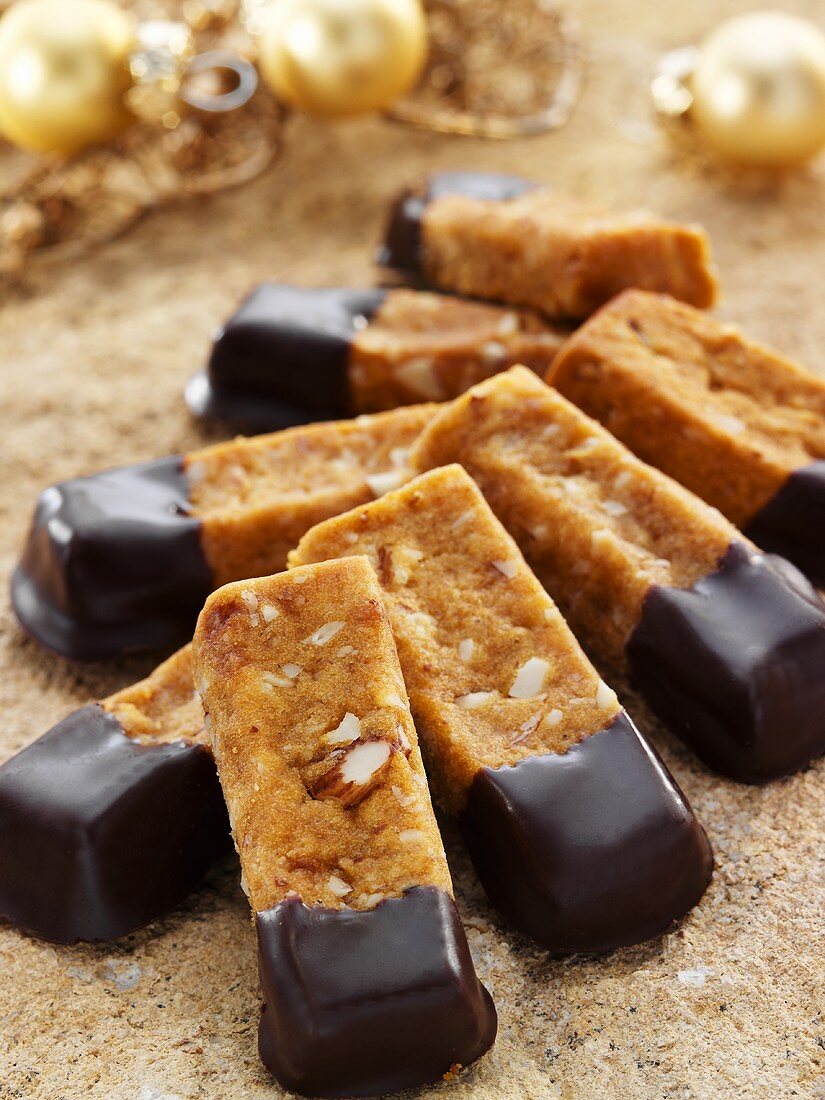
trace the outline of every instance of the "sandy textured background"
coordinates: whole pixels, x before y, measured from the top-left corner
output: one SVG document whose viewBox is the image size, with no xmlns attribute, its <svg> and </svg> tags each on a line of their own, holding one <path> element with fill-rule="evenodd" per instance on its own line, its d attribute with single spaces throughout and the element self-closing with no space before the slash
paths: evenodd
<svg viewBox="0 0 825 1100">
<path fill-rule="evenodd" d="M 395 188 L 426 167 L 478 166 L 533 175 L 620 206 L 644 203 L 670 216 L 704 221 L 712 234 L 726 289 L 721 313 L 824 371 L 825 164 L 782 182 L 744 181 L 688 159 L 663 138 L 650 117 L 645 93 L 649 69 L 661 50 L 690 40 L 744 5 L 697 0 L 691 4 L 579 2 L 591 56 L 587 89 L 572 121 L 559 134 L 501 145 L 424 135 L 377 120 L 331 126 L 295 118 L 286 155 L 267 176 L 241 192 L 151 217 L 127 238 L 7 299 L 0 312 L 3 411 L 0 490 L 0 569 L 5 587 L 37 490 L 56 479 L 198 445 L 203 438 L 184 413 L 180 389 L 206 353 L 212 329 L 253 282 L 268 278 L 309 283 L 358 283 L 373 278 L 370 258 L 386 201 Z M 479 1098 L 773 1098 L 825 1096 L 822 1008 L 823 869 L 821 840 L 825 767 L 761 789 L 739 787 L 708 774 L 665 735 L 652 735 L 693 801 L 714 842 L 718 865 L 712 888 L 682 928 L 658 942 L 601 958 L 554 960 L 500 929 L 448 829 L 447 840 L 476 963 L 498 1004 L 501 1031 L 494 1052 L 441 1096 Z M 251 930 L 235 867 L 229 861 L 186 906 L 166 920 L 115 945 L 66 949 L 36 943 L 8 929 L 0 931 L 0 1097 L 45 1100 L 262 1100 L 279 1094 L 258 1065 L 255 1047 L 258 1000 Z M 80 668 L 39 651 L 17 628 L 3 599 L 0 626 L 0 756 L 7 757 L 76 706 L 131 681 L 151 668 L 151 659 Z M 825 3 L 787 6 L 825 22 Z"/>
</svg>

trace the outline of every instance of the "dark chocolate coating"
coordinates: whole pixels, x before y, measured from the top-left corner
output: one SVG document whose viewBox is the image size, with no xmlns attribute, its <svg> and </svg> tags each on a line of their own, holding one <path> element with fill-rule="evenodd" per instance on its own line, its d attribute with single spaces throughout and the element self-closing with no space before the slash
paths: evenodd
<svg viewBox="0 0 825 1100">
<path fill-rule="evenodd" d="M 142 927 L 174 908 L 200 881 L 217 858 L 229 849 L 229 824 L 212 756 L 204 746 L 181 742 L 146 746 L 127 736 L 114 716 L 95 703 L 73 713 L 0 767 L 0 917 L 37 936 L 59 943 L 112 940 Z"/>
<path fill-rule="evenodd" d="M 264 394 L 238 390 L 230 386 L 221 386 L 212 382 L 207 370 L 200 370 L 190 378 L 184 389 L 184 397 L 191 414 L 199 420 L 216 424 L 238 433 L 251 436 L 265 434 L 320 421 L 343 418 L 343 414 L 328 410 L 311 410 L 270 399 Z"/>
<path fill-rule="evenodd" d="M 714 860 L 708 840 L 672 775 L 623 711 L 607 728 L 586 738 L 563 754 L 534 755 L 511 766 L 482 769 L 474 779 L 460 823 L 471 858 L 491 902 L 513 926 L 555 954 L 605 950 L 641 942 L 666 931 L 698 902 L 711 878 Z"/>
<path fill-rule="evenodd" d="M 435 200 L 450 195 L 457 195 L 488 201 L 506 201 L 520 196 L 540 186 L 533 182 L 519 177 L 495 173 L 469 172 L 446 172 L 428 177 L 423 186 L 402 192 L 392 207 L 384 241 L 377 258 L 381 265 L 416 278 L 424 274 L 425 260 L 422 242 L 421 224 L 426 207 Z"/>
<path fill-rule="evenodd" d="M 724 556 L 718 569 L 686 590 L 655 586 L 646 596 L 640 621 L 626 646 L 632 677 L 654 712 L 714 770 L 743 781 L 761 782 L 792 772 L 825 750 L 825 604 L 802 574 L 784 559 L 754 551 L 744 543 L 734 542 Z"/>
<path fill-rule="evenodd" d="M 172 646 L 190 639 L 197 615 L 213 585 L 210 571 L 201 549 L 199 521 L 188 514 L 187 486 L 180 455 L 69 480 L 45 490 L 40 497 L 21 561 L 12 579 L 12 602 L 20 623 L 41 643 L 66 657 L 96 659 L 137 650 Z"/>
<path fill-rule="evenodd" d="M 256 915 L 260 973 L 265 1005 L 259 1028 L 259 1052 L 264 1063 L 286 1089 L 311 1097 L 360 1097 L 378 1095 L 435 1082 L 454 1067 L 467 1065 L 483 1055 L 495 1038 L 497 1020 L 492 998 L 476 976 L 462 924 L 452 898 L 435 887 L 416 887 L 365 912 L 306 906 L 294 896 Z"/>
<path fill-rule="evenodd" d="M 793 472 L 780 490 L 757 514 L 745 529 L 745 534 L 766 551 L 778 554 L 792 562 L 818 587 L 825 587 L 825 461 L 816 461 Z"/>
<path fill-rule="evenodd" d="M 271 431 L 309 422 L 343 417 L 350 413 L 347 370 L 351 341 L 359 324 L 372 318 L 387 294 L 382 289 L 305 288 L 265 283 L 254 290 L 217 334 L 206 373 L 196 374 L 187 387 L 186 398 L 193 415 L 224 420 L 251 432 Z"/>
</svg>

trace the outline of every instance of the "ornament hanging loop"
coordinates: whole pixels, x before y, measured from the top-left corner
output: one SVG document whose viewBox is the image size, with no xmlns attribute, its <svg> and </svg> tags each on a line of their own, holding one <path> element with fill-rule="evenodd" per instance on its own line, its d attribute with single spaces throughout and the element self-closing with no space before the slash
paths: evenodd
<svg viewBox="0 0 825 1100">
<path fill-rule="evenodd" d="M 189 106 L 197 110 L 212 113 L 224 113 L 238 109 L 250 101 L 258 86 L 258 75 L 255 66 L 244 58 L 228 50 L 215 49 L 196 55 L 188 63 L 178 97 Z M 235 86 L 225 93 L 206 92 L 188 79 L 209 72 L 231 74 L 236 80 Z"/>
</svg>

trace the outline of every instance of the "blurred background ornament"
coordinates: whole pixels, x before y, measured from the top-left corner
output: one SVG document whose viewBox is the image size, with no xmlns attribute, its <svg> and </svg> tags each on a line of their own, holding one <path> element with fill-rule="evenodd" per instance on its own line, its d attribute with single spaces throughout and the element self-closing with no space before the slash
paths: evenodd
<svg viewBox="0 0 825 1100">
<path fill-rule="evenodd" d="M 580 94 L 583 60 L 576 22 L 550 0 L 425 0 L 429 39 L 429 55 L 423 78 L 412 92 L 390 108 L 390 117 L 420 127 L 441 132 L 502 139 L 552 130 L 562 126 L 570 116 Z"/>
<path fill-rule="evenodd" d="M 722 156 L 747 168 L 781 169 L 799 166 L 825 148 L 825 34 L 810 22 L 779 12 L 759 12 L 731 19 L 712 32 L 698 48 L 686 47 L 664 56 L 651 88 L 655 105 L 663 118 L 687 120 L 701 139 Z"/>
<path fill-rule="evenodd" d="M 408 91 L 420 77 L 426 57 L 426 22 L 420 0 L 275 0 L 261 13 L 259 53 L 260 71 L 276 95 L 290 105 L 319 115 L 344 116 L 386 108 L 400 95 Z"/>
<path fill-rule="evenodd" d="M 207 194 L 246 182 L 262 172 L 281 151 L 286 110 L 266 89 L 258 88 L 249 40 L 238 24 L 238 0 L 135 0 L 118 8 L 110 23 L 103 17 L 86 20 L 92 8 L 113 10 L 112 2 L 81 0 L 14 0 L 0 19 L 0 49 L 6 27 L 47 3 L 52 6 L 51 25 L 58 27 L 65 11 L 74 16 L 69 41 L 108 59 L 100 42 L 117 41 L 119 61 L 107 70 L 99 59 L 90 75 L 70 57 L 61 64 L 64 102 L 57 110 L 85 117 L 83 136 L 91 140 L 93 111 L 87 117 L 80 109 L 94 80 L 102 91 L 118 82 L 129 111 L 98 116 L 112 128 L 107 144 L 91 144 L 67 159 L 70 144 L 58 140 L 43 125 L 40 146 L 52 149 L 52 155 L 34 157 L 9 145 L 0 154 L 0 278 L 16 279 L 35 255 L 41 263 L 64 259 L 119 234 L 149 209 L 196 194 Z M 130 35 L 124 52 L 121 39 L 98 35 L 102 27 L 122 26 L 127 21 Z M 16 139 L 0 112 L 0 128 Z M 93 134 L 100 141 L 105 137 L 102 126 Z M 21 56 L 36 58 L 27 45 Z M 46 24 L 37 19 L 38 33 Z M 54 94 L 49 84 L 43 94 Z"/>
<path fill-rule="evenodd" d="M 562 126 L 576 101 L 582 72 L 576 31 L 551 0 L 387 0 L 101 0 L 0 0 L 0 131 L 10 144 L 0 147 L 0 279 L 18 279 L 34 257 L 46 262 L 77 254 L 122 232 L 147 210 L 197 194 L 206 194 L 249 181 L 266 169 L 281 150 L 290 104 L 329 117 L 384 109 L 393 119 L 441 132 L 503 138 Z M 266 79 L 258 85 L 256 63 Z"/>
<path fill-rule="evenodd" d="M 506 139 L 554 129 L 565 123 L 579 96 L 583 63 L 576 24 L 550 0 L 319 0 L 242 0 L 242 19 L 249 33 L 258 39 L 261 70 L 277 94 L 305 110 L 331 115 L 385 108 L 389 118 L 436 132 Z"/>
<path fill-rule="evenodd" d="M 0 133 L 23 149 L 66 156 L 111 139 L 138 119 L 173 129 L 180 123 L 186 105 L 213 112 L 237 109 L 249 99 L 257 87 L 257 73 L 250 61 L 225 51 L 196 56 L 193 33 L 185 23 L 169 20 L 140 21 L 110 0 L 18 0 L 0 20 Z M 216 67 L 234 74 L 235 86 L 230 92 L 205 96 L 203 92 L 190 92 L 187 77 Z"/>
<path fill-rule="evenodd" d="M 132 121 L 123 99 L 129 85 L 128 56 L 134 40 L 134 21 L 121 8 L 107 0 L 21 0 L 0 19 L 0 130 L 7 139 L 32 151 L 70 154 L 93 143 L 108 141 Z"/>
</svg>

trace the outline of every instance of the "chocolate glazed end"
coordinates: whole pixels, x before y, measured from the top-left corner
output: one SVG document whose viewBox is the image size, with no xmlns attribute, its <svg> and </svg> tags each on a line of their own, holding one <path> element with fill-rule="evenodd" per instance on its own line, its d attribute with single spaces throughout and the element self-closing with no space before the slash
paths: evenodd
<svg viewBox="0 0 825 1100">
<path fill-rule="evenodd" d="M 333 419 L 344 415 L 332 409 L 310 410 L 269 398 L 259 393 L 239 392 L 229 386 L 224 386 L 214 383 L 209 376 L 208 370 L 200 370 L 190 378 L 184 389 L 184 398 L 191 414 L 198 420 L 218 422 L 239 432 L 251 435 L 259 435 L 320 421 Z"/>
<path fill-rule="evenodd" d="M 424 212 L 429 201 L 429 195 L 425 187 L 419 190 L 407 190 L 401 193 L 392 205 L 385 233 L 383 244 L 379 247 L 376 259 L 380 266 L 391 268 L 414 280 L 423 275 L 424 265 L 421 224 Z"/>
<path fill-rule="evenodd" d="M 365 912 L 309 907 L 293 897 L 256 916 L 260 973 L 265 1005 L 259 1028 L 259 1049 L 262 1060 L 283 1086 L 302 1095 L 316 1097 L 358 1097 L 375 1096 L 432 1083 L 479 1058 L 493 1044 L 497 1023 L 493 1001 L 475 973 L 464 931 L 452 898 L 434 887 L 416 887 Z"/>
<path fill-rule="evenodd" d="M 490 901 L 513 926 L 555 954 L 588 951 L 605 951 L 647 940 L 667 930 L 698 902 L 711 879 L 713 860 L 709 842 L 677 784 L 623 711 L 608 727 L 573 746 L 565 753 L 530 757 L 514 765 L 480 771 L 474 779 L 460 823 L 467 847 Z"/>
<path fill-rule="evenodd" d="M 187 486 L 181 455 L 119 468 L 53 485 L 41 495 L 19 565 L 12 578 L 12 603 L 20 623 L 38 642 L 66 657 L 93 660 L 137 650 L 167 647 L 186 641 L 213 582 L 200 545 L 200 521 L 188 514 Z"/>
<path fill-rule="evenodd" d="M 825 587 L 825 461 L 817 461 L 794 471 L 779 491 L 757 514 L 743 532 L 766 551 L 780 555 L 793 563 L 819 588 Z"/>
<path fill-rule="evenodd" d="M 181 742 L 144 746 L 126 735 L 115 717 L 95 703 L 76 711 L 0 767 L 0 917 L 32 934 L 57 943 L 112 940 L 140 928 L 174 908 L 199 882 L 219 856 L 229 850 L 229 825 L 212 757 L 204 746 Z"/>
<path fill-rule="evenodd" d="M 655 587 L 646 595 L 641 618 L 626 647 L 632 678 L 656 715 L 689 745 L 708 766 L 721 773 L 745 782 L 763 782 L 798 770 L 825 749 L 825 605 L 805 577 L 785 559 L 760 553 L 742 542 L 734 542 L 716 570 L 687 589 Z"/>
<path fill-rule="evenodd" d="M 341 418 L 351 414 L 348 375 L 348 361 L 352 338 L 359 327 L 369 321 L 383 302 L 386 292 L 380 289 L 307 288 L 265 283 L 254 290 L 216 335 L 207 370 L 194 376 L 186 388 L 186 400 L 193 415 L 225 421 L 250 432 L 272 431 L 320 420 Z"/>
<path fill-rule="evenodd" d="M 451 195 L 489 201 L 508 201 L 536 188 L 535 183 L 519 177 L 495 173 L 469 172 L 447 172 L 432 176 L 419 188 L 404 191 L 392 206 L 383 244 L 378 250 L 377 261 L 381 266 L 391 268 L 415 280 L 419 280 L 426 275 L 426 269 L 422 231 L 422 222 L 426 208 L 432 201 Z"/>
</svg>

